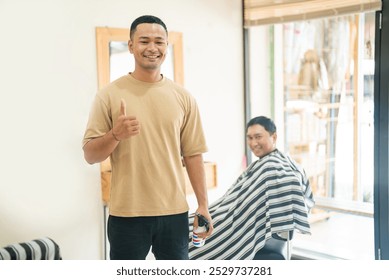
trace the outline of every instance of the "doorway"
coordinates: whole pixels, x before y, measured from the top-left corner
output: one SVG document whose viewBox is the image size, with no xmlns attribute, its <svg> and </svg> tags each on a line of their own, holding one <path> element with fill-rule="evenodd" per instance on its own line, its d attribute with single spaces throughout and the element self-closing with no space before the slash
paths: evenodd
<svg viewBox="0 0 389 280">
<path fill-rule="evenodd" d="M 250 94 L 250 118 L 260 114 L 267 114 L 275 119 L 281 139 L 277 146 L 289 154 L 307 171 L 314 193 L 316 204 L 311 214 L 312 235 L 295 235 L 292 254 L 293 258 L 375 260 L 374 233 L 374 113 L 375 38 L 376 12 L 358 13 L 358 14 L 263 26 L 250 27 L 248 31 L 251 39 L 257 36 L 267 37 L 270 45 L 262 49 L 263 40 L 249 39 L 250 58 L 261 57 L 258 53 L 262 52 L 267 59 L 259 65 L 250 59 L 250 78 L 252 89 L 262 88 L 258 91 L 252 90 Z M 255 83 L 257 76 L 266 72 L 270 82 L 265 90 Z M 269 96 L 270 110 L 260 101 L 265 99 L 265 95 Z"/>
</svg>

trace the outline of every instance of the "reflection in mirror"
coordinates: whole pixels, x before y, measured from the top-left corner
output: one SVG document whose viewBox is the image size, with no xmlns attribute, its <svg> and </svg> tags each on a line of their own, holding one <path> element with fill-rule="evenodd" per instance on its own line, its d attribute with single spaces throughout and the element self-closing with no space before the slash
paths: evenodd
<svg viewBox="0 0 389 280">
<path fill-rule="evenodd" d="M 127 42 L 121 41 L 110 41 L 109 44 L 109 56 L 110 58 L 109 63 L 110 81 L 113 81 L 118 78 L 126 74 L 131 71 L 133 71 L 135 66 L 134 61 L 133 55 L 129 51 Z M 161 67 L 161 73 L 166 77 L 174 81 L 174 71 L 175 73 L 174 64 L 174 58 L 172 54 L 174 53 L 174 45 L 168 45 L 168 52 L 165 60 Z"/>
</svg>

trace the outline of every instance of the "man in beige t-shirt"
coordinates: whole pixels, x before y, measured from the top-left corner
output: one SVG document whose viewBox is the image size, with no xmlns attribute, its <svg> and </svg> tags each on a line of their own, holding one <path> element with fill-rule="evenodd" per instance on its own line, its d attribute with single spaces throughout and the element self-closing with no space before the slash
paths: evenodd
<svg viewBox="0 0 389 280">
<path fill-rule="evenodd" d="M 110 243 L 110 259 L 145 259 L 151 247 L 156 259 L 188 259 L 188 238 L 189 234 L 188 217 L 189 208 L 186 200 L 184 172 L 182 166 L 183 159 L 198 202 L 198 208 L 196 212 L 206 217 L 210 222 L 210 230 L 203 234 L 204 238 L 210 235 L 213 229 L 212 222 L 208 209 L 208 202 L 205 184 L 205 175 L 202 155 L 207 149 L 198 108 L 195 99 L 185 89 L 160 74 L 160 68 L 166 56 L 168 41 L 167 27 L 159 18 L 152 16 L 141 16 L 132 23 L 130 30 L 129 50 L 135 59 L 135 67 L 134 71 L 114 81 L 97 93 L 93 104 L 83 141 L 84 157 L 89 164 L 101 162 L 110 156 L 112 171 L 108 226 L 108 236 Z"/>
</svg>

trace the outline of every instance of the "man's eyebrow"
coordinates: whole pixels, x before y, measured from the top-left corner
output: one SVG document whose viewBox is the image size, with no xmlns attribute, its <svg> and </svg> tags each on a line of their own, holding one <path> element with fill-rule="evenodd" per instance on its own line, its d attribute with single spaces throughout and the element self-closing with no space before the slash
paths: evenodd
<svg viewBox="0 0 389 280">
<path fill-rule="evenodd" d="M 259 136 L 262 134 L 260 133 L 256 133 L 252 135 L 248 134 L 247 133 L 246 137 L 250 137 Z"/>
<path fill-rule="evenodd" d="M 139 39 L 149 39 L 153 37 L 147 36 L 140 36 Z M 167 40 L 163 37 L 155 37 L 155 39 L 160 40 Z"/>
</svg>

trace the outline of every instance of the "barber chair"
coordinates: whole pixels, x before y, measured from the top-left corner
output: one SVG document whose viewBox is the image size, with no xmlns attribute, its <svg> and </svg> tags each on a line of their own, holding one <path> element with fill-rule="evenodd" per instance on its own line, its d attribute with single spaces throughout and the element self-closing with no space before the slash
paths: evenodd
<svg viewBox="0 0 389 280">
<path fill-rule="evenodd" d="M 267 240 L 263 248 L 259 251 L 258 251 L 254 257 L 254 260 L 291 260 L 291 240 L 293 236 L 293 231 L 292 231 L 285 234 L 285 238 L 278 234 L 272 234 L 271 238 Z"/>
</svg>

